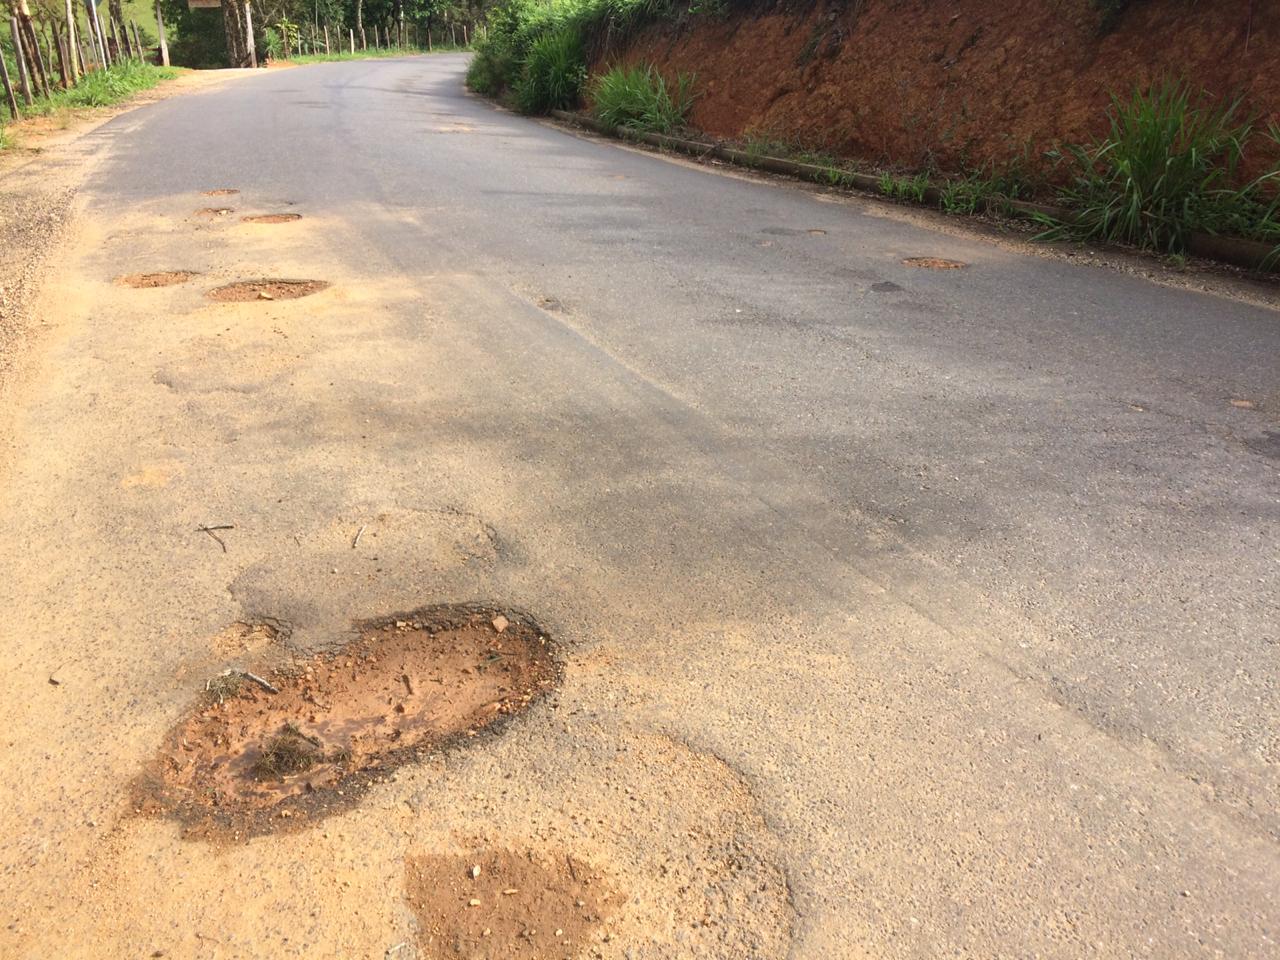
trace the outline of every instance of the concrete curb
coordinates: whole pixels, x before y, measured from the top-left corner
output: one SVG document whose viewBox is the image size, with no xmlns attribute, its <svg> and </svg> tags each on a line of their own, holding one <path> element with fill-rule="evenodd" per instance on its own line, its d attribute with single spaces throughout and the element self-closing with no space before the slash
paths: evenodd
<svg viewBox="0 0 1280 960">
<path fill-rule="evenodd" d="M 834 186 L 845 186 L 881 194 L 880 179 L 875 176 L 777 157 L 755 154 L 714 143 L 694 141 L 663 134 L 610 126 L 587 114 L 552 109 L 551 116 L 558 120 L 580 126 L 605 136 L 641 143 L 702 158 L 711 157 L 731 164 Z M 1262 242 L 1223 236 L 1193 234 L 1187 242 L 1190 254 L 1260 272 L 1274 248 Z M 997 211 L 1032 220 L 1038 215 L 1069 220 L 1070 213 L 1063 208 L 1027 201 L 1008 200 L 1000 202 Z M 940 191 L 934 186 L 925 190 L 925 202 L 936 206 L 940 200 Z M 1279 260 L 1262 272 L 1280 272 Z"/>
</svg>

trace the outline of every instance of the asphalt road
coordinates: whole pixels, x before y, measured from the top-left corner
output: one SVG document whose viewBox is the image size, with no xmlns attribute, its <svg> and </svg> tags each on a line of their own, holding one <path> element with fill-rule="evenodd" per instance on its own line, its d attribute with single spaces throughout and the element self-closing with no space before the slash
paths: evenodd
<svg viewBox="0 0 1280 960">
<path fill-rule="evenodd" d="M 1026 252 L 867 201 L 713 172 L 513 116 L 463 92 L 464 57 L 442 56 L 285 69 L 139 109 L 91 134 L 101 158 L 86 184 L 81 243 L 65 268 L 59 332 L 23 413 L 0 539 L 0 596 L 15 679 L 1 715 L 11 800 L 0 815 L 7 955 L 63 955 L 374 956 L 415 936 L 397 887 L 406 852 L 481 843 L 570 852 L 606 870 L 627 897 L 603 957 L 1272 957 L 1280 950 L 1280 323 L 1276 311 Z M 282 621 L 301 649 L 335 643 L 357 618 L 471 598 L 530 611 L 557 637 L 568 663 L 563 693 L 502 735 L 384 784 L 360 809 L 310 830 L 219 851 L 121 811 L 123 788 L 207 677 L 230 662 L 208 640 L 232 621 Z M 262 275 L 324 278 L 332 288 L 293 303 L 210 304 L 201 293 L 218 281 Z M 111 286 L 117 273 L 177 267 L 202 271 L 197 283 L 156 292 Z M 296 224 L 249 228 L 240 213 L 300 212 Z M 964 269 L 933 272 L 902 263 L 917 256 L 962 260 Z M 195 526 L 229 523 L 226 554 Z M 226 217 L 192 217 L 210 203 L 236 208 Z"/>
</svg>

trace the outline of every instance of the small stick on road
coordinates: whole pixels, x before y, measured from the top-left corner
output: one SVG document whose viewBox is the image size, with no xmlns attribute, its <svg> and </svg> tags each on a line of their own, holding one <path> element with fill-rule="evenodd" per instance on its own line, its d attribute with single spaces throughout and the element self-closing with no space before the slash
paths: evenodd
<svg viewBox="0 0 1280 960">
<path fill-rule="evenodd" d="M 267 691 L 273 694 L 277 694 L 280 692 L 278 688 L 263 678 L 257 675 L 247 671 L 235 669 L 227 669 L 222 672 L 221 676 L 229 676 L 238 675 L 257 684 Z"/>
<path fill-rule="evenodd" d="M 235 529 L 234 525 L 221 525 L 207 526 L 196 527 L 197 532 L 204 532 L 214 539 L 221 547 L 223 552 L 227 553 L 227 548 L 225 543 L 214 531 L 232 530 Z"/>
<path fill-rule="evenodd" d="M 362 524 L 352 541 L 352 550 L 356 549 L 361 537 L 367 526 L 367 524 Z"/>
</svg>

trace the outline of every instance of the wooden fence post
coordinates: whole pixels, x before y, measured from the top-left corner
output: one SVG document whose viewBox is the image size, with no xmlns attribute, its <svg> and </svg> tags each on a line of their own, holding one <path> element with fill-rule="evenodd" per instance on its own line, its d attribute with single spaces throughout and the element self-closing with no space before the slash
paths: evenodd
<svg viewBox="0 0 1280 960">
<path fill-rule="evenodd" d="M 65 0 L 65 13 L 67 24 L 67 48 L 70 55 L 70 61 L 71 79 L 73 83 L 79 81 L 79 72 L 76 62 L 77 38 L 76 23 L 73 6 L 73 0 Z"/>
<path fill-rule="evenodd" d="M 352 28 L 349 28 L 349 36 L 350 52 L 353 57 L 355 52 L 354 31 Z"/>
<path fill-rule="evenodd" d="M 26 105 L 31 106 L 34 102 L 32 80 L 29 67 L 23 46 L 21 33 L 16 15 L 10 17 L 10 23 L 14 45 L 16 66 L 18 71 L 20 84 Z"/>
<path fill-rule="evenodd" d="M 87 10 L 87 16 L 96 45 L 101 66 L 105 69 L 111 65 L 111 61 L 101 20 L 98 14 L 98 7 L 93 0 L 84 0 Z"/>
<path fill-rule="evenodd" d="M 256 55 L 256 47 L 253 30 L 251 8 L 251 3 L 246 0 L 245 7 L 246 35 L 251 67 L 256 69 L 258 65 Z"/>
<path fill-rule="evenodd" d="M 73 86 L 71 78 L 70 57 L 64 38 L 55 33 L 53 42 L 56 47 L 57 62 L 61 83 L 64 90 L 69 90 Z M 51 50 L 51 59 L 54 54 Z"/>
<path fill-rule="evenodd" d="M 165 68 L 170 66 L 170 58 L 163 19 L 159 0 L 156 0 L 155 7 L 155 13 L 157 22 L 158 34 L 158 39 L 162 64 Z"/>
<path fill-rule="evenodd" d="M 21 119 L 18 103 L 11 83 L 6 60 L 0 55 L 0 79 L 3 83 L 5 93 L 11 115 L 14 120 Z"/>
<path fill-rule="evenodd" d="M 130 20 L 134 42 L 139 60 L 145 63 L 147 59 L 145 51 L 141 42 L 140 35 L 136 21 Z"/>
<path fill-rule="evenodd" d="M 325 56 L 330 55 L 330 43 L 328 27 L 326 22 L 323 28 Z"/>
</svg>

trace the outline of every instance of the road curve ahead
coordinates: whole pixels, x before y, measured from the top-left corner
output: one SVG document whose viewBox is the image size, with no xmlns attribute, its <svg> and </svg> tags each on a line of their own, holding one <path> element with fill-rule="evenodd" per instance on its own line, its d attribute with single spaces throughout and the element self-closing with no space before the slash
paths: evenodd
<svg viewBox="0 0 1280 960">
<path fill-rule="evenodd" d="M 80 229 L 48 299 L 56 329 L 20 412 L 0 531 L 0 638 L 12 666 L 0 711 L 7 799 L 0 807 L 1 956 L 228 957 L 597 956 L 612 958 L 1274 957 L 1280 954 L 1280 316 L 1270 310 L 1018 251 L 886 205 L 710 171 L 516 117 L 464 93 L 461 55 L 279 69 L 134 111 L 98 129 Z M 529 613 L 553 636 L 565 670 L 559 690 L 501 730 L 372 778 L 343 810 L 254 837 L 206 841 L 167 819 L 135 815 L 131 787 L 211 676 L 341 644 L 356 621 L 461 600 Z M 555 920 L 495 953 L 478 930 L 503 906 L 459 892 L 457 917 L 431 920 L 406 884 L 406 863 L 480 862 L 495 851 L 590 871 L 611 899 L 573 944 Z M 214 302 L 211 288 L 261 277 L 320 279 L 330 286 L 305 298 Z M 168 269 L 198 274 L 176 286 L 131 290 L 113 277 Z M 269 624 L 280 633 L 268 649 L 238 624 Z M 918 256 L 962 261 L 960 270 L 910 266 Z M 284 213 L 292 223 L 245 223 L 242 216 Z"/>
</svg>

